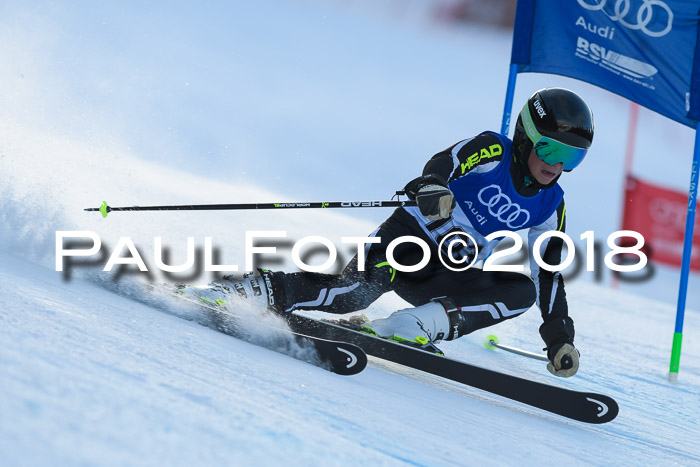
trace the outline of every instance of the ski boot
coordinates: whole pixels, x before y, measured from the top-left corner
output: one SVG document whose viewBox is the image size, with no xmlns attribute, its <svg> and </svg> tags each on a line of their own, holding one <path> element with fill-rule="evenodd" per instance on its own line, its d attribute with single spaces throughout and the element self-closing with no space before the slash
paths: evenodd
<svg viewBox="0 0 700 467">
<path fill-rule="evenodd" d="M 443 299 L 437 299 L 426 304 L 413 308 L 402 309 L 393 313 L 388 317 L 370 321 L 361 325 L 365 330 L 385 339 L 431 352 L 440 355 L 444 355 L 443 351 L 435 345 L 443 340 L 450 340 L 459 336 L 458 328 L 462 317 L 458 307 L 451 300 Z"/>
<path fill-rule="evenodd" d="M 179 285 L 177 292 L 192 301 L 200 302 L 206 306 L 234 309 L 243 306 L 251 309 L 263 311 L 267 309 L 278 312 L 275 306 L 275 299 L 268 275 L 269 271 L 262 270 L 258 273 L 247 273 L 240 277 L 229 275 L 205 285 Z"/>
</svg>

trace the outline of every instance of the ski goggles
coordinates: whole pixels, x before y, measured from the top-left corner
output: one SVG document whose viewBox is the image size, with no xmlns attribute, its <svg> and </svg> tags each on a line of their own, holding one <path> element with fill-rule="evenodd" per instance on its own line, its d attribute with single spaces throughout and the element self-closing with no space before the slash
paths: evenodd
<svg viewBox="0 0 700 467">
<path fill-rule="evenodd" d="M 585 157 L 587 153 L 587 149 L 569 145 L 543 135 L 539 133 L 535 126 L 526 103 L 520 114 L 525 131 L 528 137 L 534 143 L 534 150 L 539 159 L 547 164 L 552 165 L 561 162 L 564 170 L 569 171 L 578 166 Z"/>
</svg>

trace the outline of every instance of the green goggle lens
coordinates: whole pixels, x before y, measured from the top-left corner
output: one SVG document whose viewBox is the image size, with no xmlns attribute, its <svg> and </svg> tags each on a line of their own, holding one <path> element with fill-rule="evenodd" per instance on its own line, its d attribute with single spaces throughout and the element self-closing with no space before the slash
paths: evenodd
<svg viewBox="0 0 700 467">
<path fill-rule="evenodd" d="M 569 145 L 543 135 L 539 133 L 533 122 L 526 103 L 520 113 L 522 122 L 526 133 L 528 137 L 534 144 L 534 150 L 540 160 L 550 165 L 554 165 L 559 162 L 563 163 L 563 169 L 568 171 L 573 169 L 579 165 L 586 155 L 587 149 Z"/>
<path fill-rule="evenodd" d="M 571 170 L 578 166 L 585 157 L 588 149 L 571 146 L 548 137 L 542 136 L 534 145 L 534 150 L 540 160 L 550 165 L 554 165 L 559 162 L 563 163 L 564 170 Z"/>
</svg>

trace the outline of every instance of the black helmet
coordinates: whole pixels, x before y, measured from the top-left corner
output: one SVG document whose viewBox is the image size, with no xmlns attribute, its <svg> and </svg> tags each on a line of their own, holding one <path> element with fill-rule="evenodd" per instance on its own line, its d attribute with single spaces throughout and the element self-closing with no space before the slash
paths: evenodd
<svg viewBox="0 0 700 467">
<path fill-rule="evenodd" d="M 539 157 L 549 163 L 564 162 L 564 171 L 570 171 L 582 161 L 592 143 L 594 130 L 593 115 L 586 103 L 574 92 L 561 88 L 545 88 L 534 93 L 528 100 L 521 111 L 516 123 L 513 149 L 516 160 L 527 167 L 527 160 L 534 146 Z"/>
</svg>

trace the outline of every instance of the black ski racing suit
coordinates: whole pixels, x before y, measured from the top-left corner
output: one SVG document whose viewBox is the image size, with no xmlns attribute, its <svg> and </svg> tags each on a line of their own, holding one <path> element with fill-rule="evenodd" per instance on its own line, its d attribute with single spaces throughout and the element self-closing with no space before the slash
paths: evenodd
<svg viewBox="0 0 700 467">
<path fill-rule="evenodd" d="M 573 321 L 569 318 L 562 275 L 539 268 L 531 258 L 531 278 L 522 273 L 486 271 L 474 267 L 458 272 L 446 268 L 438 258 L 437 234 L 461 230 L 462 226 L 452 218 L 430 222 L 415 208 L 399 208 L 370 236 L 381 237 L 381 243 L 367 245 L 365 271 L 358 271 L 358 257 L 353 258 L 340 275 L 304 272 L 294 273 L 270 273 L 277 306 L 284 312 L 309 309 L 341 314 L 365 309 L 386 292 L 393 291 L 413 306 L 422 305 L 437 297 L 448 297 L 460 308 L 463 316 L 458 334 L 451 333 L 451 339 L 517 316 L 537 302 L 543 318 L 540 334 L 548 347 L 561 343 L 573 343 L 574 333 Z M 407 191 L 417 191 L 421 185 L 433 182 L 436 175 L 449 183 L 473 173 L 487 174 L 496 169 L 506 156 L 512 158 L 510 139 L 487 131 L 475 137 L 462 141 L 434 155 L 424 168 L 423 175 L 407 185 Z M 430 262 L 421 270 L 414 272 L 401 272 L 391 267 L 386 256 L 387 245 L 396 238 L 407 235 L 419 237 L 431 247 Z M 530 250 L 537 235 L 550 230 L 565 231 L 565 206 L 563 198 L 540 224 L 531 226 L 528 233 Z M 543 190 L 528 183 L 521 165 L 511 162 L 509 181 L 520 196 L 533 197 Z M 423 250 L 415 243 L 403 242 L 393 251 L 394 260 L 403 265 L 415 265 L 423 258 Z M 548 265 L 560 264 L 563 243 L 561 239 L 553 237 L 544 242 L 543 259 Z M 482 246 L 480 258 L 486 257 L 498 241 Z M 477 232 L 468 231 L 479 239 L 484 239 Z"/>
</svg>

